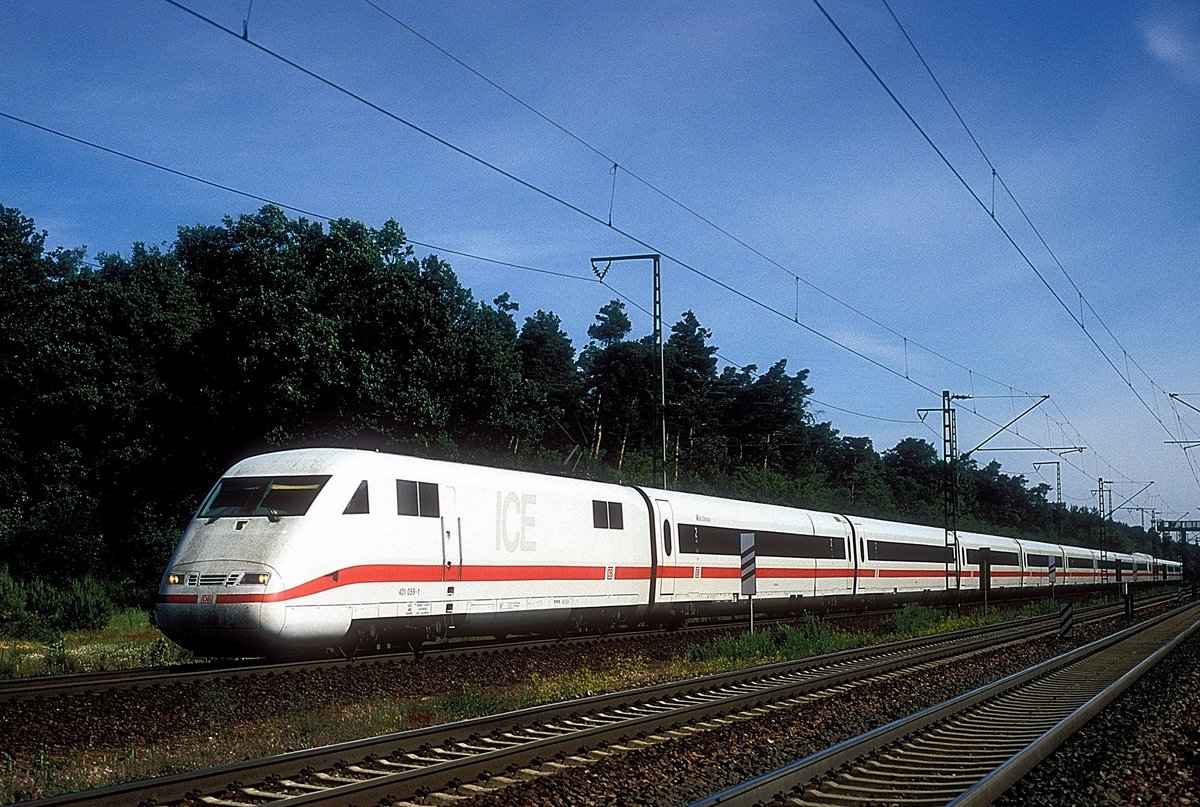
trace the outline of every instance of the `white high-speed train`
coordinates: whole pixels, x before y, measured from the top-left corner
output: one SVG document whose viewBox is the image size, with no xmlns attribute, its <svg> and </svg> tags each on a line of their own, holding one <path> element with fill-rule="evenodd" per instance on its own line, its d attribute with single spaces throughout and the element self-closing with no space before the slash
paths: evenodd
<svg viewBox="0 0 1200 807">
<path fill-rule="evenodd" d="M 961 532 L 957 559 L 942 529 L 626 485 L 612 484 L 349 449 L 320 448 L 274 452 L 239 461 L 219 480 L 184 533 L 162 578 L 155 620 L 167 637 L 201 654 L 266 656 L 389 644 L 413 644 L 448 635 L 498 635 L 640 624 L 678 625 L 687 617 L 747 613 L 741 578 L 742 535 L 753 535 L 757 613 L 780 613 L 900 600 L 935 600 L 946 596 L 979 597 L 982 581 L 996 594 L 1064 586 L 1180 580 L 1183 572 L 1178 561 Z"/>
</svg>

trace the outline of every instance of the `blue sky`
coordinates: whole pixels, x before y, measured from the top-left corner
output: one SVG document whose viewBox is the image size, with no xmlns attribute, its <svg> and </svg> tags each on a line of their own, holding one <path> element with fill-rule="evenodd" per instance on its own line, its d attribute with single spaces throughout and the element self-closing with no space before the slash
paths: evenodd
<svg viewBox="0 0 1200 807">
<path fill-rule="evenodd" d="M 249 38 L 572 206 L 561 205 L 165 3 L 8 2 L 0 32 L 0 112 L 315 213 L 378 225 L 394 217 L 414 241 L 574 276 L 538 274 L 443 253 L 479 300 L 510 291 L 524 315 L 553 310 L 580 348 L 596 310 L 617 292 L 650 309 L 650 265 L 616 264 L 601 287 L 589 270 L 589 256 L 661 251 L 667 324 L 691 308 L 730 363 L 808 368 L 820 416 L 846 434 L 870 436 L 881 451 L 912 435 L 940 444 L 940 421 L 919 422 L 916 409 L 940 406 L 941 389 L 976 396 L 959 404 L 958 447 L 969 450 L 1033 402 L 1015 392 L 1052 397 L 989 446 L 1087 446 L 1061 458 L 1064 500 L 1094 506 L 1097 477 L 1113 481 L 1114 506 L 1155 480 L 1132 504 L 1200 518 L 1200 480 L 1175 441 L 1200 437 L 1200 385 L 1193 305 L 1200 295 L 1200 6 L 1171 2 L 888 2 L 986 153 L 978 151 L 881 1 L 821 3 L 945 157 L 944 162 L 813 3 L 472 3 L 189 0 L 187 5 L 240 34 L 249 8 Z M 256 209 L 259 203 L 138 165 L 0 118 L 0 202 L 34 218 L 53 244 L 127 254 L 133 241 L 170 242 L 178 228 Z M 1053 485 L 1053 453 L 980 451 L 975 458 Z M 381 7 L 584 141 L 586 146 L 520 105 L 383 14 Z M 754 249 L 739 244 L 634 178 L 635 173 Z M 989 161 L 1038 231 L 994 180 Z M 631 307 L 636 330 L 649 331 L 650 317 Z"/>
</svg>

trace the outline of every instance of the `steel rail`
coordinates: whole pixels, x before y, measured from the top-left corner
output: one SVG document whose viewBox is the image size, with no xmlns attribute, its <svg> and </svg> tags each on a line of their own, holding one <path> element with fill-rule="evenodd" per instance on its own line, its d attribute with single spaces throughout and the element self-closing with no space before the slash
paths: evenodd
<svg viewBox="0 0 1200 807">
<path fill-rule="evenodd" d="M 779 769 L 693 803 L 688 807 L 741 807 L 776 802 L 804 807 L 851 803 L 903 803 L 907 805 L 983 805 L 991 802 L 1200 627 L 1200 605 L 1189 604 L 957 697 L 838 744 Z"/>
<path fill-rule="evenodd" d="M 334 667 L 350 667 L 386 663 L 410 663 L 419 658 L 479 653 L 494 653 L 541 647 L 626 641 L 664 634 L 661 629 L 639 629 L 552 637 L 524 636 L 502 640 L 490 639 L 454 641 L 428 645 L 415 655 L 410 651 L 368 653 L 351 658 L 313 658 L 272 661 L 260 659 L 243 659 L 105 671 L 0 679 L 0 702 L 58 697 L 72 694 L 93 693 L 143 687 L 160 687 L 200 680 L 278 675 Z M 704 634 L 743 627 L 744 622 L 714 621 L 680 627 L 675 630 L 676 635 Z M 763 626 L 795 623 L 795 617 L 763 620 Z M 858 616 L 895 613 L 892 609 L 852 614 Z"/>
<path fill-rule="evenodd" d="M 270 798 L 287 805 L 368 803 L 370 798 L 440 788 L 453 778 L 465 781 L 486 773 L 493 775 L 589 747 L 628 740 L 630 736 L 678 728 L 686 723 L 753 709 L 823 689 L 855 683 L 936 660 L 993 649 L 1003 642 L 1023 641 L 1055 630 L 1045 617 L 1025 621 L 908 640 L 588 698 L 296 752 L 31 802 L 30 806 L 165 804 L 187 800 L 227 805 L 261 804 Z M 1091 610 L 1100 619 L 1120 609 L 1109 605 Z"/>
<path fill-rule="evenodd" d="M 1064 718 L 952 802 L 953 807 L 981 807 L 991 803 L 1055 751 L 1058 747 L 1132 686 L 1146 673 L 1199 629 L 1200 621 L 1194 620 L 1191 625 L 1178 633 L 1070 715 Z"/>
<path fill-rule="evenodd" d="M 172 686 L 193 681 L 276 675 L 334 667 L 359 666 L 382 663 L 410 663 L 422 657 L 437 657 L 589 643 L 629 641 L 663 634 L 662 629 L 621 629 L 608 633 L 583 633 L 552 637 L 522 636 L 505 639 L 468 639 L 429 644 L 417 654 L 407 651 L 365 653 L 352 658 L 311 658 L 271 661 L 260 659 L 243 659 L 108 671 L 75 673 L 0 679 L 0 703 L 139 688 Z M 675 629 L 674 635 L 700 635 L 744 627 L 746 621 L 722 618 L 688 625 Z M 822 614 L 825 619 L 842 619 L 893 614 L 896 609 L 886 608 L 852 612 L 833 612 Z M 758 624 L 764 627 L 794 623 L 798 617 L 762 619 Z"/>
</svg>

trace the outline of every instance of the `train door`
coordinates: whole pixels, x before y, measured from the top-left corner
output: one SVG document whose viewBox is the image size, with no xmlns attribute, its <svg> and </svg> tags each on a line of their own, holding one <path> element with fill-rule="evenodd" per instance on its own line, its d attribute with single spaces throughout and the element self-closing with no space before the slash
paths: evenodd
<svg viewBox="0 0 1200 807">
<path fill-rule="evenodd" d="M 440 516 L 443 570 L 443 581 L 462 580 L 462 549 L 461 522 L 457 515 L 455 489 L 444 485 L 440 487 Z"/>
<path fill-rule="evenodd" d="M 849 548 L 849 554 L 852 564 L 850 580 L 850 596 L 856 596 L 859 592 L 858 581 L 862 564 L 864 551 L 860 551 L 859 536 L 854 524 L 850 518 L 846 516 Z"/>
<path fill-rule="evenodd" d="M 854 552 L 856 561 L 854 594 L 858 596 L 875 593 L 879 588 L 879 581 L 876 577 L 876 571 L 872 566 L 868 555 L 867 544 L 867 531 L 863 523 L 851 521 L 853 533 Z"/>
<path fill-rule="evenodd" d="M 675 574 L 678 556 L 678 546 L 675 523 L 672 508 L 669 502 L 664 500 L 656 500 L 659 523 L 659 535 L 658 590 L 660 595 L 667 596 L 673 596 L 675 592 Z"/>
</svg>

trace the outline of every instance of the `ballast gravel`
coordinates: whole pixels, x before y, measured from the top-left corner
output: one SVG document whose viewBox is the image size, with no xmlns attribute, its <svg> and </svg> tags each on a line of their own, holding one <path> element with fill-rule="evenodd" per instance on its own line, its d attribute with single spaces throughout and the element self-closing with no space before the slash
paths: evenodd
<svg viewBox="0 0 1200 807">
<path fill-rule="evenodd" d="M 853 688 L 835 697 L 673 741 L 569 768 L 552 777 L 537 777 L 485 796 L 454 802 L 461 807 L 515 807 L 519 805 L 684 805 L 785 765 L 810 754 L 1064 652 L 1064 644 L 1050 639 L 1020 646 L 1009 647 L 912 676 Z M 1193 637 L 1122 697 L 1116 704 L 997 803 L 1010 807 L 1029 805 L 1200 805 L 1200 638 Z M 1076 629 L 1078 645 L 1125 625 L 1121 622 Z"/>
<path fill-rule="evenodd" d="M 1064 651 L 1065 643 L 1047 639 L 1003 648 L 906 676 L 847 688 L 834 696 L 636 750 L 604 756 L 473 799 L 454 798 L 461 807 L 506 807 L 520 805 L 671 805 L 691 802 Z M 145 746 L 185 727 L 204 728 L 206 703 L 222 715 L 283 709 L 301 700 L 352 704 L 386 693 L 438 696 L 481 680 L 498 686 L 527 680 L 532 675 L 566 675 L 602 649 L 565 645 L 546 648 L 499 651 L 482 656 L 422 659 L 418 664 L 381 662 L 225 682 L 176 686 L 162 691 L 138 690 L 0 705 L 0 733 L 12 758 L 98 747 Z M 1002 799 L 1004 805 L 1200 804 L 1200 639 L 1191 639 Z M 647 658 L 663 660 L 678 656 L 694 638 L 662 634 L 637 647 Z M 1122 619 L 1077 627 L 1074 646 L 1125 626 Z"/>
<path fill-rule="evenodd" d="M 575 806 L 594 805 L 681 805 L 720 791 L 906 715 L 1019 670 L 1060 651 L 1056 642 L 1043 639 L 1029 644 L 1007 647 L 917 674 L 849 688 L 833 696 L 691 736 L 568 769 L 554 777 L 536 778 L 483 797 L 457 802 L 462 807 L 513 807 L 517 805 Z"/>
<path fill-rule="evenodd" d="M 994 804 L 1005 807 L 1085 805 L 1200 805 L 1200 636 L 1193 635 L 1112 705 L 1070 739 Z"/>
</svg>

